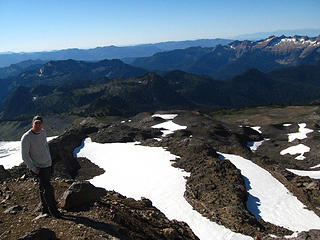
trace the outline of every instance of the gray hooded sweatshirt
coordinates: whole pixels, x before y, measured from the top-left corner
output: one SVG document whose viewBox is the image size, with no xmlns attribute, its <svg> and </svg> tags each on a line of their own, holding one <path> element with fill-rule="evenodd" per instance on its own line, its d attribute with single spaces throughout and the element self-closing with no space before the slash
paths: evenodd
<svg viewBox="0 0 320 240">
<path fill-rule="evenodd" d="M 30 170 L 34 171 L 38 168 L 43 168 L 52 166 L 52 162 L 50 153 L 46 137 L 46 133 L 44 129 L 43 128 L 39 134 L 32 133 L 31 129 L 28 131 L 22 136 L 21 141 L 21 151 L 23 160 Z"/>
</svg>

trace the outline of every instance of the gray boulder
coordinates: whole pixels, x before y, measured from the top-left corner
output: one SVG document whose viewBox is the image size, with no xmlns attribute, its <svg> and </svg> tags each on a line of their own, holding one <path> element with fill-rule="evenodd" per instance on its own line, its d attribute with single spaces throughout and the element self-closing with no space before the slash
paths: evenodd
<svg viewBox="0 0 320 240">
<path fill-rule="evenodd" d="M 61 203 L 62 207 L 63 208 L 67 210 L 75 210 L 89 207 L 91 204 L 100 199 L 100 197 L 104 196 L 107 192 L 105 189 L 101 188 L 97 188 L 87 181 L 77 181 L 79 182 L 74 182 L 64 193 L 61 199 L 62 199 Z"/>
<path fill-rule="evenodd" d="M 45 240 L 43 239 L 50 240 L 57 240 L 58 238 L 56 236 L 55 232 L 54 232 L 49 229 L 45 228 L 41 228 L 34 231 L 26 233 L 27 234 L 17 240 Z"/>
</svg>

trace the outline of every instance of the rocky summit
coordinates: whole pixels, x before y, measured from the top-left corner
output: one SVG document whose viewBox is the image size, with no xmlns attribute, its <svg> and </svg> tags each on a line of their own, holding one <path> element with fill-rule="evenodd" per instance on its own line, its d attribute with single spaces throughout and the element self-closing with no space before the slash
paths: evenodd
<svg viewBox="0 0 320 240">
<path fill-rule="evenodd" d="M 176 124 L 186 126 L 186 129 L 178 130 L 166 136 L 161 135 L 161 129 L 156 129 L 151 126 L 167 121 L 150 113 L 142 113 L 124 121 L 104 122 L 103 119 L 88 121 L 84 124 L 74 125 L 49 143 L 54 165 L 54 177 L 53 182 L 63 215 L 61 219 L 46 218 L 36 219 L 38 213 L 34 211 L 39 203 L 38 192 L 38 183 L 23 165 L 7 170 L 1 168 L 0 203 L 0 227 L 5 230 L 0 234 L 0 239 L 15 239 L 45 233 L 58 239 L 198 239 L 187 223 L 170 220 L 147 199 L 136 200 L 123 196 L 119 193 L 97 188 L 85 181 L 106 171 L 85 158 L 75 158 L 74 149 L 80 146 L 87 137 L 98 143 L 127 142 L 139 141 L 140 145 L 163 148 L 180 157 L 173 162 L 173 166 L 184 170 L 190 174 L 187 179 L 184 197 L 194 209 L 210 220 L 236 232 L 253 237 L 258 236 L 262 239 L 283 239 L 294 232 L 256 217 L 247 208 L 248 195 L 244 178 L 241 173 L 231 161 L 221 158 L 221 153 L 230 153 L 239 155 L 248 159 L 269 172 L 277 179 L 309 209 L 320 215 L 319 180 L 298 176 L 286 170 L 307 168 L 319 164 L 316 152 L 305 153 L 308 158 L 307 164 L 293 160 L 287 155 L 279 155 L 280 151 L 289 146 L 287 133 L 298 131 L 299 118 L 291 117 L 291 126 L 282 126 L 289 121 L 279 119 L 270 121 L 266 118 L 263 123 L 258 123 L 255 117 L 239 117 L 236 121 L 232 120 L 232 116 L 215 114 L 210 115 L 189 111 L 174 111 L 178 115 L 172 120 Z M 317 111 L 313 109 L 306 118 L 307 126 L 315 130 L 309 138 L 294 141 L 316 148 L 318 144 L 320 126 L 315 124 Z M 292 239 L 318 239 L 319 229 L 301 232 Z M 247 143 L 261 141 L 267 139 L 255 152 L 251 150 Z M 285 109 L 293 114 L 298 110 Z M 261 127 L 259 131 L 252 127 L 257 125 Z M 92 191 L 88 199 L 83 196 Z M 76 199 L 85 200 L 80 202 Z"/>
</svg>

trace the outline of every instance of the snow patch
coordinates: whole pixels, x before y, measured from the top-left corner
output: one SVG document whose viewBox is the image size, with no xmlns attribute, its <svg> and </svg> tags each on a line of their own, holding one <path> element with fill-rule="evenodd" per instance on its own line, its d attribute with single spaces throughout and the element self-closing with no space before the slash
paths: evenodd
<svg viewBox="0 0 320 240">
<path fill-rule="evenodd" d="M 248 142 L 248 147 L 252 150 L 250 151 L 255 151 L 259 148 L 257 147 L 260 147 L 264 141 L 263 139 L 262 141 L 250 142 Z"/>
<path fill-rule="evenodd" d="M 175 131 L 185 129 L 188 127 L 186 126 L 182 126 L 177 124 L 170 120 L 171 121 L 169 121 L 152 126 L 152 128 L 163 128 L 168 130 L 162 130 L 163 136 L 164 137 L 168 135 L 173 133 Z"/>
<path fill-rule="evenodd" d="M 306 158 L 303 156 L 305 152 L 309 152 L 310 151 L 310 147 L 306 146 L 303 144 L 298 144 L 300 145 L 293 146 L 283 150 L 279 153 L 282 155 L 288 154 L 292 155 L 301 154 L 294 159 L 300 160 L 304 160 Z"/>
<path fill-rule="evenodd" d="M 186 126 L 179 125 L 171 121 L 177 116 L 179 116 L 176 114 L 156 114 L 151 117 L 160 117 L 166 120 L 170 120 L 156 125 L 152 126 L 152 128 L 162 128 L 167 130 L 165 130 L 160 131 L 163 133 L 163 137 L 167 136 L 167 135 L 171 134 L 175 131 L 185 129 L 188 127 Z"/>
<path fill-rule="evenodd" d="M 314 179 L 320 179 L 320 171 L 310 171 L 302 170 L 290 169 L 286 169 L 286 170 L 291 172 L 299 176 L 307 176 Z"/>
<path fill-rule="evenodd" d="M 173 120 L 176 116 L 177 118 L 178 114 L 155 114 L 151 116 L 154 117 L 159 117 L 165 120 Z"/>
<path fill-rule="evenodd" d="M 86 157 L 99 166 L 105 169 L 106 173 L 92 179 L 90 182 L 98 187 L 103 187 L 109 190 L 114 190 L 126 196 L 139 200 L 142 196 L 150 199 L 155 207 L 165 214 L 168 218 L 186 222 L 200 239 L 212 239 L 213 235 L 215 240 L 248 240 L 252 237 L 236 233 L 222 226 L 210 221 L 192 208 L 192 206 L 185 200 L 184 195 L 186 188 L 186 179 L 190 174 L 180 169 L 171 166 L 172 161 L 178 157 L 160 147 L 149 147 L 137 145 L 134 143 L 109 143 L 103 144 L 92 142 L 89 137 L 84 141 L 84 146 L 77 155 L 77 157 Z"/>
<path fill-rule="evenodd" d="M 299 132 L 295 133 L 289 133 L 288 136 L 288 141 L 291 142 L 295 140 L 296 139 L 301 139 L 299 140 L 307 138 L 307 134 L 313 132 L 313 130 L 311 129 L 306 128 L 306 123 L 302 123 L 297 125 L 299 125 Z"/>
<path fill-rule="evenodd" d="M 262 128 L 259 126 L 254 126 L 256 127 L 251 127 L 252 129 L 260 133 L 261 135 L 262 131 L 260 129 Z"/>
<path fill-rule="evenodd" d="M 244 177 L 247 190 L 249 194 L 247 205 L 249 211 L 254 214 L 257 218 L 261 218 L 266 221 L 289 229 L 293 231 L 307 231 L 311 229 L 320 229 L 320 218 L 313 211 L 307 210 L 305 205 L 303 204 L 285 188 L 285 186 L 272 176 L 269 172 L 250 161 L 240 156 L 220 153 L 224 158 L 230 160 L 241 172 Z"/>
<path fill-rule="evenodd" d="M 320 166 L 320 164 L 319 164 L 317 165 L 316 165 L 312 167 L 309 168 L 312 169 L 319 168 Z"/>
</svg>

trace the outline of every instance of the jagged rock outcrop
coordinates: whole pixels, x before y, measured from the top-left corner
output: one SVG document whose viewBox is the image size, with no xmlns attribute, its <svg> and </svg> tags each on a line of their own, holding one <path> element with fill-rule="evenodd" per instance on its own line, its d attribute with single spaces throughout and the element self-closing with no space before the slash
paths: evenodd
<svg viewBox="0 0 320 240">
<path fill-rule="evenodd" d="M 159 129 L 149 128 L 144 129 L 130 126 L 126 124 L 121 123 L 117 124 L 113 124 L 105 128 L 100 129 L 97 133 L 91 135 L 92 140 L 96 142 L 102 143 L 123 142 L 123 143 L 128 142 L 141 141 L 152 138 L 158 137 L 161 135 L 161 131 Z"/>
<path fill-rule="evenodd" d="M 152 206 L 152 202 L 149 200 L 144 198 L 138 201 L 131 198 L 127 198 L 116 192 L 108 192 L 97 205 L 101 210 L 100 214 L 105 218 L 117 223 L 125 228 L 121 231 L 132 239 L 169 239 L 173 240 L 184 239 L 199 239 L 197 237 L 186 223 L 175 220 L 168 220 L 166 216 L 156 208 Z"/>
<path fill-rule="evenodd" d="M 63 134 L 57 138 L 50 141 L 49 146 L 52 159 L 53 163 L 54 173 L 55 176 L 60 176 L 69 178 L 73 178 L 77 176 L 77 173 L 80 168 L 79 164 L 74 156 L 74 152 L 73 152 L 75 148 L 81 146 L 83 140 L 90 134 L 98 131 L 98 128 L 93 126 L 87 125 L 83 125 L 77 128 L 71 127 Z"/>
</svg>

